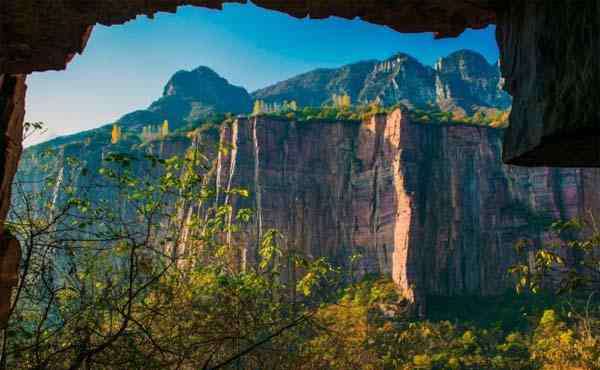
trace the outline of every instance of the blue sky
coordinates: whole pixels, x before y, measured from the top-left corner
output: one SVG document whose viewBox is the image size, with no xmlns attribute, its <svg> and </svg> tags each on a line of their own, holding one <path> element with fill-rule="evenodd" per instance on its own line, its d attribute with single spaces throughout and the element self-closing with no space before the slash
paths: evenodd
<svg viewBox="0 0 600 370">
<path fill-rule="evenodd" d="M 315 68 L 337 66 L 367 59 L 383 59 L 397 52 L 407 52 L 430 66 L 440 57 L 459 49 L 468 48 L 481 52 L 491 63 L 499 59 L 493 27 L 477 31 L 468 30 L 460 37 L 455 39 L 433 40 L 432 34 L 401 34 L 387 28 L 360 21 L 335 18 L 324 20 L 297 19 L 281 13 L 269 11 L 251 5 L 227 4 L 223 11 L 182 6 L 176 14 L 159 13 L 153 21 L 142 17 L 123 25 L 110 27 L 96 26 L 85 51 L 71 62 L 66 71 L 37 73 L 28 78 L 27 121 L 45 121 L 50 131 L 44 135 L 34 138 L 29 144 L 56 136 L 90 129 L 115 120 L 125 113 L 146 107 L 161 94 L 164 84 L 173 73 L 181 69 L 192 69 L 200 65 L 209 66 L 232 83 L 246 88 L 251 91 Z"/>
</svg>

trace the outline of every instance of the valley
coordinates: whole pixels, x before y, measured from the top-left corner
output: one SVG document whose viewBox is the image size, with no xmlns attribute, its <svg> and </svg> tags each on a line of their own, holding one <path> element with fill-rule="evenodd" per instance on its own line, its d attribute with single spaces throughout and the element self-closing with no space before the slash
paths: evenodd
<svg viewBox="0 0 600 370">
<path fill-rule="evenodd" d="M 526 168 L 502 164 L 502 144 L 511 104 L 497 67 L 475 52 L 463 50 L 440 59 L 433 68 L 402 52 L 382 61 L 364 61 L 334 69 L 318 69 L 252 92 L 231 84 L 208 67 L 176 72 L 165 85 L 163 94 L 147 108 L 132 112 L 100 128 L 51 140 L 25 149 L 17 175 L 13 203 L 17 212 L 38 207 L 52 214 L 65 204 L 73 213 L 62 221 L 80 223 L 62 240 L 111 232 L 104 242 L 124 252 L 97 256 L 102 274 L 111 275 L 106 266 L 122 269 L 122 255 L 140 259 L 143 267 L 128 283 L 132 286 L 162 265 L 176 264 L 178 271 L 138 303 L 137 309 L 158 302 L 162 291 L 169 291 L 188 321 L 177 322 L 167 311 L 177 310 L 166 302 L 157 306 L 159 326 L 142 314 L 138 326 L 157 332 L 171 326 L 189 353 L 181 358 L 187 365 L 213 361 L 212 355 L 193 351 L 196 342 L 184 342 L 186 322 L 199 331 L 210 330 L 216 316 L 221 333 L 228 333 L 233 307 L 248 307 L 248 316 L 238 330 L 250 330 L 251 343 L 261 341 L 262 329 L 252 327 L 252 319 L 270 328 L 273 318 L 301 328 L 291 336 L 302 351 L 279 351 L 288 368 L 353 368 L 366 361 L 373 368 L 470 368 L 530 369 L 529 353 L 545 352 L 539 334 L 558 337 L 567 324 L 554 317 L 559 298 L 512 297 L 520 276 L 508 272 L 520 265 L 532 267 L 536 250 L 524 254 L 517 246 L 524 242 L 538 247 L 562 242 L 564 236 L 552 228 L 556 222 L 579 219 L 591 222 L 600 216 L 600 169 Z M 462 313 L 450 303 L 457 302 L 502 302 L 503 316 L 524 315 L 496 325 L 493 320 L 450 322 Z M 57 270 L 77 270 L 91 261 L 70 250 L 56 257 Z M 243 368 L 255 368 L 265 361 L 275 368 L 278 356 L 258 351 L 247 359 Z M 225 364 L 240 350 L 223 339 L 217 359 Z M 354 334 L 335 342 L 319 325 Z M 171 348 L 167 335 L 135 355 L 144 356 L 149 347 Z M 152 368 L 166 366 L 180 354 L 165 354 Z M 565 251 L 560 258 L 578 261 L 578 251 Z M 42 201 L 31 201 L 18 195 L 40 192 Z M 91 174 L 100 173 L 112 186 L 101 186 Z M 57 287 L 76 272 L 53 278 Z M 149 247 L 151 258 L 136 249 L 138 244 Z M 100 282 L 99 292 L 112 289 L 112 283 Z M 43 229 L 61 237 L 60 226 Z M 476 307 L 474 317 L 485 316 L 485 307 Z M 284 335 L 274 346 L 291 346 Z M 401 346 L 393 342 L 397 335 L 408 339 Z M 577 346 L 587 338 L 573 338 L 569 345 Z M 142 200 L 157 208 L 155 218 Z M 113 333 L 112 322 L 98 324 Z M 72 195 L 86 194 L 75 202 L 67 199 Z M 121 220 L 124 229 L 105 220 Z M 126 322 L 130 317 L 116 309 Z"/>
</svg>

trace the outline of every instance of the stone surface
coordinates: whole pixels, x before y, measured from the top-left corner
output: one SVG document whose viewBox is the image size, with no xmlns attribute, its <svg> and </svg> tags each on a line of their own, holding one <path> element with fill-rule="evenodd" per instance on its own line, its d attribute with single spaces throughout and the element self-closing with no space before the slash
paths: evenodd
<svg viewBox="0 0 600 370">
<path fill-rule="evenodd" d="M 560 2 L 556 1 L 444 0 L 363 1 L 350 3 L 344 0 L 297 1 L 254 0 L 257 5 L 286 12 L 298 17 L 310 16 L 316 18 L 334 15 L 350 18 L 360 17 L 370 22 L 389 26 L 401 32 L 435 31 L 441 36 L 456 36 L 467 27 L 480 28 L 498 21 L 498 38 L 502 56 L 503 73 L 508 89 L 515 98 L 515 107 L 504 148 L 504 161 L 524 165 L 585 166 L 600 166 L 600 134 L 598 128 L 598 117 L 600 66 L 596 59 L 600 46 L 599 38 L 600 0 Z M 17 77 L 19 88 L 10 88 L 13 74 L 64 68 L 76 53 L 82 52 L 95 24 L 122 24 L 140 14 L 152 15 L 158 11 L 175 11 L 177 6 L 186 4 L 218 8 L 225 2 L 221 0 L 108 0 L 101 1 L 65 0 L 20 0 L 0 2 L 0 67 L 2 99 L 0 106 L 4 134 L 0 197 L 0 223 L 8 206 L 7 192 L 18 161 L 19 144 L 15 143 L 22 120 L 22 115 L 11 113 L 24 105 L 24 85 L 21 77 Z M 0 298 L 5 303 L 7 297 L 1 293 Z"/>
<path fill-rule="evenodd" d="M 18 269 L 20 262 L 21 255 L 20 250 L 20 246 L 18 240 L 8 233 L 9 232 L 4 231 L 0 240 L 0 318 L 0 328 L 4 328 L 6 324 L 10 311 L 10 299 L 12 290 L 18 283 Z"/>
<path fill-rule="evenodd" d="M 0 327 L 4 325 L 8 313 L 10 293 L 12 286 L 16 285 L 20 251 L 19 244 L 16 240 L 4 230 L 4 224 L 10 204 L 12 180 L 17 170 L 17 166 L 22 150 L 23 120 L 25 112 L 24 103 L 26 88 L 24 75 L 0 75 L 0 157 L 0 171 L 2 175 L 0 183 Z"/>
<path fill-rule="evenodd" d="M 511 94 L 517 98 L 516 109 L 511 120 L 515 123 L 507 136 L 503 160 L 516 164 L 528 165 L 579 166 L 599 166 L 600 156 L 598 126 L 598 113 L 594 110 L 598 103 L 597 85 L 600 78 L 599 64 L 594 60 L 600 49 L 599 0 L 562 2 L 535 0 L 529 1 L 487 0 L 418 0 L 388 1 L 302 0 L 287 1 L 257 0 L 256 5 L 282 11 L 297 17 L 322 18 L 332 16 L 351 18 L 359 17 L 370 22 L 387 26 L 402 32 L 435 32 L 440 36 L 456 36 L 466 28 L 480 28 L 498 22 L 498 39 L 502 52 L 504 65 L 503 70 Z M 159 11 L 175 11 L 179 5 L 190 5 L 218 8 L 229 2 L 245 2 L 245 0 L 105 0 L 101 2 L 77 0 L 18 0 L 0 3 L 0 73 L 24 73 L 53 69 L 63 69 L 76 53 L 82 52 L 95 24 L 113 25 L 123 23 L 141 14 L 152 16 Z"/>
<path fill-rule="evenodd" d="M 389 106 L 401 101 L 407 105 L 422 106 L 435 102 L 435 91 L 434 87 L 435 73 L 431 67 L 423 65 L 413 57 L 402 53 L 400 53 L 377 64 L 365 79 L 364 86 L 359 95 L 359 100 L 365 102 L 369 102 L 379 99 L 384 105 Z"/>
<path fill-rule="evenodd" d="M 236 207 L 254 207 L 258 215 L 245 252 L 245 261 L 255 261 L 258 236 L 269 228 L 277 228 L 287 236 L 288 245 L 314 257 L 326 256 L 346 268 L 349 256 L 359 252 L 363 256 L 353 269 L 356 274 L 381 273 L 392 276 L 408 297 L 421 305 L 429 295 L 495 295 L 513 287 L 506 270 L 518 260 L 513 245 L 522 238 L 538 242 L 551 240 L 543 225 L 549 221 L 587 215 L 588 210 L 600 217 L 600 198 L 596 189 L 600 184 L 600 170 L 568 169 L 530 169 L 504 165 L 501 160 L 503 130 L 470 126 L 419 125 L 409 122 L 406 113 L 397 110 L 388 116 L 379 115 L 363 123 L 333 122 L 298 123 L 268 118 L 240 119 L 222 133 L 222 142 L 233 145 L 233 150 L 219 159 L 217 183 L 223 195 L 227 187 L 248 187 L 254 195 Z"/>
<path fill-rule="evenodd" d="M 400 53 L 380 61 L 362 61 L 334 69 L 319 69 L 302 74 L 251 93 L 253 98 L 263 100 L 269 103 L 280 103 L 286 100 L 294 100 L 301 106 L 320 106 L 331 102 L 332 95 L 348 94 L 355 103 L 369 104 L 376 100 L 389 107 L 402 102 L 405 106 L 430 109 L 433 105 L 445 111 L 456 111 L 471 115 L 482 108 L 493 108 L 506 109 L 510 108 L 511 98 L 502 88 L 500 72 L 498 66 L 489 64 L 482 55 L 470 50 L 460 50 L 440 59 L 435 69 L 423 64 L 410 55 Z"/>
<path fill-rule="evenodd" d="M 436 64 L 435 83 L 436 101 L 442 110 L 449 111 L 463 110 L 463 114 L 471 115 L 476 112 L 477 108 L 492 107 L 503 109 L 509 109 L 512 102 L 510 96 L 503 91 L 503 84 L 498 65 L 490 65 L 482 55 L 469 50 L 461 50 L 439 60 Z"/>
<path fill-rule="evenodd" d="M 106 0 L 99 1 L 69 0 L 20 0 L 16 1 L 3 1 L 0 5 L 0 73 L 23 73 L 52 69 L 63 69 L 74 54 L 81 53 L 95 24 L 112 25 L 124 23 L 142 14 L 152 16 L 159 11 L 175 12 L 179 5 L 192 5 L 219 9 L 226 3 L 245 3 L 245 0 Z M 325 18 L 333 15 L 351 19 L 359 16 L 369 22 L 388 26 L 402 32 L 436 32 L 441 36 L 456 36 L 466 28 L 480 28 L 495 22 L 495 9 L 500 2 L 496 0 L 408 0 L 385 2 L 373 0 L 349 2 L 345 0 L 295 0 L 291 1 L 257 0 L 253 4 L 270 9 L 279 10 L 297 17 Z"/>
<path fill-rule="evenodd" d="M 494 295 L 512 287 L 505 272 L 517 257 L 512 246 L 521 238 L 538 242 L 550 240 L 543 226 L 547 221 L 587 215 L 588 211 L 600 218 L 600 169 L 576 169 L 524 168 L 502 164 L 502 139 L 506 130 L 471 126 L 410 123 L 407 112 L 397 110 L 389 115 L 378 115 L 364 122 L 346 121 L 324 121 L 292 122 L 288 120 L 264 117 L 239 118 L 223 127 L 220 136 L 221 144 L 231 150 L 207 153 L 217 161 L 214 173 L 220 201 L 232 201 L 237 208 L 248 207 L 257 210 L 253 223 L 238 239 L 243 242 L 239 257 L 240 265 L 256 263 L 258 242 L 267 229 L 276 228 L 286 234 L 286 246 L 314 257 L 326 257 L 347 269 L 349 257 L 357 253 L 363 255 L 351 269 L 358 276 L 374 272 L 392 276 L 408 297 L 422 305 L 427 296 Z M 110 145 L 110 126 L 69 137 L 56 139 L 29 149 L 25 152 L 19 176 L 39 178 L 39 164 L 50 165 L 58 172 L 65 162 L 62 154 L 56 164 L 40 163 L 35 154 L 51 147 L 86 160 L 86 165 L 96 171 L 104 154 L 110 150 L 141 154 L 148 151 L 163 157 L 186 153 L 192 144 L 191 136 L 176 135 L 172 138 L 144 143 L 134 134 L 129 141 Z M 251 198 L 232 198 L 226 190 L 240 187 L 250 190 Z M 205 143 L 208 147 L 220 138 L 211 135 Z"/>
<path fill-rule="evenodd" d="M 367 77 L 374 69 L 378 61 L 363 61 L 333 69 L 329 69 L 321 68 L 301 74 L 258 90 L 252 93 L 253 98 L 263 100 L 268 103 L 294 100 L 301 106 L 319 106 L 330 101 L 334 93 L 340 95 L 345 92 L 350 96 L 353 102 L 359 101 L 360 96 L 365 87 L 365 81 Z"/>
<path fill-rule="evenodd" d="M 514 98 L 510 129 L 507 133 L 504 146 L 504 160 L 509 163 L 527 166 L 543 165 L 581 167 L 585 166 L 600 167 L 600 90 L 600 64 L 597 59 L 600 54 L 600 0 L 584 1 L 531 1 L 513 2 L 503 11 L 499 13 L 497 35 L 501 51 L 501 61 L 503 74 L 506 79 L 506 88 Z"/>
</svg>

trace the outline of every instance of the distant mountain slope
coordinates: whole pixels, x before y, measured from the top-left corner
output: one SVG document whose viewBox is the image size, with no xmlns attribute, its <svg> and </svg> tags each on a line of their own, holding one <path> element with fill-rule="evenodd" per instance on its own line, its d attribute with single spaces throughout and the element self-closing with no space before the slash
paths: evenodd
<svg viewBox="0 0 600 370">
<path fill-rule="evenodd" d="M 366 61 L 344 66 L 337 69 L 319 69 L 305 73 L 257 91 L 251 94 L 254 99 L 260 99 L 269 102 L 280 102 L 284 100 L 294 100 L 301 106 L 319 106 L 331 100 L 332 95 L 344 92 L 348 93 L 351 97 L 353 101 L 357 101 L 360 91 L 364 88 L 364 83 L 368 74 L 372 72 L 377 62 L 375 61 Z"/>
<path fill-rule="evenodd" d="M 296 100 L 300 106 L 318 106 L 329 102 L 332 95 L 346 93 L 351 97 L 353 102 L 368 103 L 377 99 L 385 105 L 393 105 L 400 102 L 413 107 L 424 107 L 434 105 L 445 111 L 458 111 L 462 113 L 471 114 L 481 108 L 494 108 L 507 109 L 511 103 L 510 96 L 502 90 L 500 72 L 498 66 L 489 64 L 481 54 L 468 50 L 461 50 L 439 60 L 435 69 L 424 65 L 410 55 L 400 53 L 382 61 L 368 61 L 347 65 L 337 69 L 318 69 L 275 84 L 252 93 L 253 99 L 260 99 L 269 103 Z"/>
<path fill-rule="evenodd" d="M 170 131 L 197 126 L 214 116 L 226 113 L 243 114 L 251 112 L 253 100 L 260 99 L 270 103 L 295 100 L 300 107 L 317 106 L 330 103 L 333 94 L 349 94 L 353 103 L 367 103 L 377 100 L 389 107 L 400 102 L 410 107 L 433 108 L 470 115 L 478 111 L 493 108 L 506 109 L 510 107 L 511 99 L 501 88 L 501 79 L 498 66 L 490 64 L 480 54 L 467 50 L 462 50 L 440 59 L 434 68 L 424 65 L 410 55 L 399 53 L 383 61 L 363 61 L 333 69 L 319 69 L 299 75 L 249 94 L 244 88 L 233 85 L 208 67 L 202 66 L 190 71 L 177 71 L 165 85 L 162 96 L 145 109 L 134 111 L 123 116 L 116 121 L 130 137 L 139 136 L 145 127 L 153 126 L 155 130 L 165 120 L 169 121 Z M 108 125 L 92 130 L 54 139 L 41 145 L 47 148 L 109 136 L 112 128 Z"/>
<path fill-rule="evenodd" d="M 250 113 L 252 105 L 252 98 L 244 88 L 232 85 L 225 79 L 209 68 L 201 66 L 191 71 L 179 71 L 172 76 L 164 88 L 163 96 L 151 104 L 150 108 L 129 113 L 117 121 L 130 129 L 135 129 L 151 123 L 157 124 L 167 119 L 175 129 L 184 123 L 201 120 L 212 114 L 228 112 L 235 113 Z"/>
<path fill-rule="evenodd" d="M 502 82 L 498 65 L 490 65 L 480 54 L 467 50 L 463 50 L 454 53 L 445 58 L 440 59 L 436 65 L 436 100 L 439 107 L 443 110 L 463 109 L 468 115 L 475 111 L 474 107 L 492 107 L 502 109 L 508 109 L 511 105 L 511 97 L 502 90 Z"/>
<path fill-rule="evenodd" d="M 377 64 L 368 76 L 359 95 L 359 101 L 365 103 L 378 99 L 385 105 L 392 105 L 398 102 L 411 106 L 424 106 L 435 102 L 435 87 L 434 89 L 435 74 L 434 70 L 430 67 L 422 65 L 420 62 L 411 56 L 400 53 Z"/>
</svg>

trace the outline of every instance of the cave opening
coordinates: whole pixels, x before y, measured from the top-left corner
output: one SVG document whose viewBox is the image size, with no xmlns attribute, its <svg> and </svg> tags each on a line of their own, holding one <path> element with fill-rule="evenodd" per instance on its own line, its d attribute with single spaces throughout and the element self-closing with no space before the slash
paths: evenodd
<svg viewBox="0 0 600 370">
<path fill-rule="evenodd" d="M 184 202 L 160 203 L 167 218 L 159 222 L 119 220 L 130 227 L 110 241 L 110 248 L 135 260 L 125 279 L 132 285 L 154 271 L 152 252 L 167 261 L 190 256 L 190 249 L 180 250 L 179 240 L 194 234 L 189 227 L 178 228 L 175 236 L 152 230 L 145 238 L 164 238 L 164 244 L 145 255 L 124 241 L 140 226 L 176 228 L 172 215 L 189 220 L 203 212 L 206 200 L 193 197 L 206 189 L 193 182 L 144 187 L 129 177 L 132 171 L 148 179 L 173 170 L 166 158 L 191 155 L 199 179 L 215 188 L 215 202 L 231 207 L 229 219 L 210 219 L 225 224 L 215 237 L 219 246 L 244 245 L 227 257 L 236 273 L 247 273 L 266 259 L 264 245 L 271 247 L 264 269 L 280 277 L 281 287 L 271 295 L 311 297 L 319 282 L 305 282 L 306 270 L 333 271 L 337 266 L 349 274 L 344 283 L 359 281 L 377 292 L 391 288 L 374 276 L 388 276 L 410 304 L 384 308 L 382 316 L 406 313 L 466 319 L 460 307 L 468 299 L 470 312 L 485 304 L 511 306 L 513 282 L 505 274 L 520 257 L 511 248 L 523 238 L 540 241 L 551 240 L 550 219 L 600 214 L 600 202 L 594 190 L 600 181 L 600 173 L 593 169 L 521 168 L 502 163 L 503 147 L 512 101 L 504 87 L 496 39 L 495 17 L 479 13 L 469 25 L 481 30 L 467 30 L 459 38 L 433 41 L 434 34 L 405 35 L 355 19 L 299 20 L 250 5 L 227 5 L 221 12 L 185 6 L 174 15 L 158 14 L 154 20 L 138 19 L 121 26 L 96 27 L 82 56 L 76 56 L 65 72 L 42 72 L 28 76 L 27 122 L 48 122 L 44 136 L 28 136 L 7 225 L 15 235 L 26 224 L 53 233 L 70 232 L 95 234 L 99 225 L 117 218 L 106 202 L 120 200 L 119 217 L 130 214 L 120 206 L 163 187 L 192 197 Z M 226 318 L 217 329 L 232 335 L 202 338 L 220 349 L 178 357 L 152 319 L 132 316 L 132 298 L 114 306 L 106 303 L 120 298 L 112 280 L 86 282 L 77 274 L 114 262 L 99 252 L 74 260 L 73 239 L 47 237 L 32 244 L 24 237 L 21 259 L 31 255 L 32 245 L 44 247 L 37 284 L 47 291 L 35 297 L 41 302 L 57 301 L 49 328 L 68 315 L 62 312 L 79 289 L 107 293 L 91 316 L 116 315 L 123 320 L 67 326 L 66 334 L 83 340 L 64 350 L 50 350 L 45 364 L 87 365 L 122 364 L 154 353 L 157 366 L 169 366 L 179 360 L 208 368 L 233 365 L 243 369 L 291 358 L 254 350 L 289 328 L 307 324 L 312 307 L 293 304 L 277 316 L 286 325 L 251 327 L 248 339 Z M 134 185 L 124 199 L 84 177 L 91 172 L 111 181 L 131 181 Z M 62 201 L 83 220 L 73 232 L 72 214 L 49 227 L 35 211 L 36 207 L 54 218 Z M 232 307 L 248 307 L 249 316 L 238 320 L 248 326 L 262 308 L 251 305 L 262 297 L 249 295 L 244 302 L 237 291 L 219 302 L 240 298 Z M 160 322 L 178 333 L 178 342 L 186 336 L 185 322 L 208 322 L 182 309 L 186 319 Z M 128 348 L 142 351 L 142 357 L 121 358 L 115 342 L 144 340 Z M 535 315 L 555 303 L 554 298 L 536 299 L 528 314 Z M 598 147 L 585 138 L 579 144 L 586 162 Z M 217 314 L 206 301 L 186 301 L 186 294 L 172 298 Z M 234 209 L 245 226 L 228 230 Z M 456 37 L 461 30 L 442 24 L 439 33 Z M 476 318 L 488 326 L 506 311 Z M 147 162 L 131 162 L 130 154 L 155 156 Z M 506 332 L 524 325 L 517 319 L 502 327 Z M 538 165 L 538 152 L 521 163 Z M 556 146 L 545 147 L 543 157 L 554 156 Z M 24 225 L 13 220 L 18 212 L 28 217 Z M 106 276 L 123 267 L 117 263 L 110 270 L 100 269 Z M 225 289 L 213 281 L 202 289 Z M 49 254 L 62 266 L 47 266 Z M 296 254 L 308 258 L 296 269 Z M 56 255 L 58 241 L 70 246 Z M 43 335 L 35 333 L 37 350 Z M 84 195 L 69 199 L 75 189 Z M 185 163 L 175 165 L 176 171 L 187 168 Z M 225 313 L 240 316 L 240 308 Z M 93 208 L 94 217 L 81 216 Z M 198 332 L 216 327 L 194 327 Z M 319 265 L 322 257 L 332 265 Z M 188 263 L 175 264 L 184 271 Z"/>
</svg>

